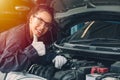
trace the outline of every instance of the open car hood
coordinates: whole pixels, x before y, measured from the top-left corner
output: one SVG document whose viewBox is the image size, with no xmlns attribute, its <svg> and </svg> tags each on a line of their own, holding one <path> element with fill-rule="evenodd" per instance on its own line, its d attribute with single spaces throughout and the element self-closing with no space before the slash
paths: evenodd
<svg viewBox="0 0 120 80">
<path fill-rule="evenodd" d="M 120 52 L 119 54 L 120 48 L 120 40 L 119 36 L 120 32 L 119 28 L 120 26 L 120 1 L 118 0 L 111 1 L 111 0 L 71 0 L 53 0 L 53 2 L 51 2 L 51 6 L 55 9 L 56 15 L 55 13 L 55 18 L 59 25 L 61 34 L 60 39 L 62 39 L 58 41 L 53 45 L 58 48 L 70 54 L 88 57 L 97 58 L 112 60 L 120 60 L 119 55 L 120 57 Z M 65 35 L 63 34 L 67 34 L 66 30 L 67 31 L 68 29 L 68 33 L 69 34 L 70 29 L 77 24 L 83 23 L 86 22 L 90 22 L 89 26 L 86 25 L 86 28 L 84 28 L 71 36 L 67 35 Z M 84 38 L 81 38 L 82 34 L 84 34 L 84 31 L 86 34 Z M 92 27 L 88 27 L 91 26 L 92 24 Z M 63 36 L 65 37 L 64 38 L 63 40 Z M 102 23 L 99 23 L 100 22 Z M 116 23 L 118 24 L 115 24 Z M 68 38 L 65 38 L 66 37 Z"/>
<path fill-rule="evenodd" d="M 120 13 L 120 1 L 118 0 L 113 0 L 115 1 L 109 0 L 52 0 L 50 5 L 55 9 L 55 18 L 61 28 L 65 28 L 65 29 L 69 27 L 69 26 L 73 26 L 73 25 L 77 23 L 75 22 L 91 21 L 96 20 L 109 21 L 107 20 L 114 21 L 120 21 L 120 17 L 119 19 Z"/>
</svg>

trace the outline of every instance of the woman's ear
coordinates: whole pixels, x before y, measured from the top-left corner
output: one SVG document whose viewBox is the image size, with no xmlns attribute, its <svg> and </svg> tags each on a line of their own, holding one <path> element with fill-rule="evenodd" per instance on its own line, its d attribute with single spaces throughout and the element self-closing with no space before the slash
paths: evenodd
<svg viewBox="0 0 120 80">
<path fill-rule="evenodd" d="M 33 18 L 33 15 L 31 15 L 29 19 L 29 23 L 31 23 Z"/>
<path fill-rule="evenodd" d="M 29 23 L 31 23 L 32 19 L 32 17 L 31 19 L 32 15 L 29 19 Z"/>
</svg>

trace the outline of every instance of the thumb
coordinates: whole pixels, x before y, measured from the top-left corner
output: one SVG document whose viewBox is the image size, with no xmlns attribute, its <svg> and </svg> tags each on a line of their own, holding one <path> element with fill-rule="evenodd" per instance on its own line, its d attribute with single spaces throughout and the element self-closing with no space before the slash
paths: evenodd
<svg viewBox="0 0 120 80">
<path fill-rule="evenodd" d="M 38 42 L 38 38 L 34 33 L 33 38 L 33 42 Z"/>
</svg>

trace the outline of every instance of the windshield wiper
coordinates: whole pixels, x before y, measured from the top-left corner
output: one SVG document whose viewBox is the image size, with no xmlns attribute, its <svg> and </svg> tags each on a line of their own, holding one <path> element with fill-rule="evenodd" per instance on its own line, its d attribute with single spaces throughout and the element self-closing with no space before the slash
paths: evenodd
<svg viewBox="0 0 120 80">
<path fill-rule="evenodd" d="M 102 38 L 97 38 L 93 39 L 87 39 L 79 40 L 75 40 L 69 41 L 69 43 L 74 44 L 81 44 L 86 45 L 97 46 L 101 46 L 106 47 L 104 46 L 109 47 L 120 47 L 120 40 L 118 39 Z"/>
<path fill-rule="evenodd" d="M 102 42 L 106 41 L 104 42 L 109 41 L 109 42 L 112 41 L 120 41 L 119 39 L 115 39 L 107 38 L 95 38 L 93 39 L 86 39 L 74 40 L 68 41 L 71 43 L 75 43 L 80 42 L 78 43 L 83 42 L 92 42 L 95 41 L 93 42 L 97 41 L 95 42 L 104 41 Z"/>
</svg>

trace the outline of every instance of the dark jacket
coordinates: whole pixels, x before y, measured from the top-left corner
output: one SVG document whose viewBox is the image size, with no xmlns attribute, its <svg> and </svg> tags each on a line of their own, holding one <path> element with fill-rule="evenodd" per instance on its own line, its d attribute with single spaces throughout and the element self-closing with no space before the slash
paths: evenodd
<svg viewBox="0 0 120 80">
<path fill-rule="evenodd" d="M 52 53 L 50 54 L 46 54 L 45 56 L 41 57 L 38 56 L 37 52 L 31 44 L 32 42 L 31 38 L 30 40 L 29 28 L 26 24 L 22 24 L 7 31 L 0 33 L 0 71 L 4 72 L 15 71 L 21 71 L 26 68 L 27 68 L 34 63 L 36 64 L 37 62 L 37 64 L 46 63 L 51 63 L 53 58 L 57 55 Z"/>
</svg>

